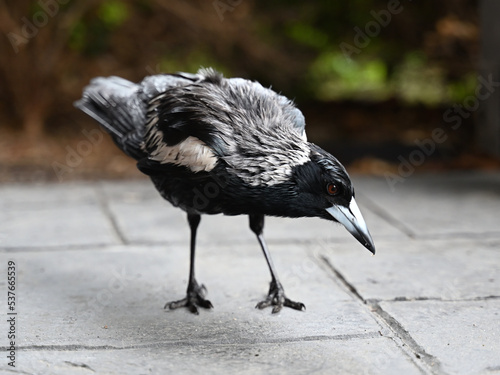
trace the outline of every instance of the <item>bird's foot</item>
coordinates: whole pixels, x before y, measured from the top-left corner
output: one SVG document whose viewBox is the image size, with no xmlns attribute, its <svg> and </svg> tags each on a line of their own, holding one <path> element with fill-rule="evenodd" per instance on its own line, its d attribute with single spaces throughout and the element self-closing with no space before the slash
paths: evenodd
<svg viewBox="0 0 500 375">
<path fill-rule="evenodd" d="M 256 305 L 256 308 L 263 309 L 270 306 L 274 306 L 272 312 L 273 314 L 277 313 L 281 310 L 283 306 L 292 308 L 296 310 L 304 310 L 306 309 L 304 304 L 300 302 L 296 302 L 289 299 L 285 296 L 284 290 L 281 284 L 273 280 L 271 282 L 269 292 L 267 298 Z"/>
<path fill-rule="evenodd" d="M 212 303 L 208 300 L 204 298 L 206 293 L 206 289 L 203 283 L 200 287 L 195 281 L 194 285 L 188 287 L 187 296 L 183 299 L 177 301 L 169 302 L 165 304 L 164 308 L 172 310 L 178 308 L 185 307 L 192 313 L 197 315 L 199 314 L 198 307 L 201 307 L 207 309 L 213 308 Z"/>
</svg>

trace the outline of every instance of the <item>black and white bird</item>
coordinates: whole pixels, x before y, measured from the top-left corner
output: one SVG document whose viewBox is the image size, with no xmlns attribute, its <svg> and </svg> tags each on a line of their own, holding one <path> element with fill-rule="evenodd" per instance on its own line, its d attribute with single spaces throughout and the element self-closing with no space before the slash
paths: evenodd
<svg viewBox="0 0 500 375">
<path fill-rule="evenodd" d="M 165 308 L 187 307 L 192 313 L 198 314 L 198 307 L 212 308 L 211 302 L 205 298 L 205 289 L 195 278 L 195 251 L 196 233 L 202 214 L 248 215 L 251 230 L 255 233 L 262 249 L 271 273 L 271 282 L 267 298 L 257 304 L 257 308 L 273 307 L 272 312 L 277 313 L 285 306 L 300 310 L 306 309 L 304 304 L 288 299 L 279 280 L 263 235 L 264 215 L 287 217 L 317 217 L 341 223 L 360 243 L 374 254 L 375 249 L 371 236 L 356 202 L 352 183 L 344 167 L 335 157 L 314 144 L 307 142 L 304 116 L 289 99 L 255 82 L 239 78 L 227 79 L 213 69 L 200 69 L 197 74 L 179 73 L 148 76 L 139 85 L 118 77 L 96 78 L 84 89 L 83 97 L 74 104 L 101 124 L 124 153 L 137 160 L 139 170 L 148 175 L 163 198 L 186 212 L 191 232 L 191 257 L 187 295 L 182 300 L 166 303 Z M 203 194 L 211 186 L 210 194 Z"/>
</svg>

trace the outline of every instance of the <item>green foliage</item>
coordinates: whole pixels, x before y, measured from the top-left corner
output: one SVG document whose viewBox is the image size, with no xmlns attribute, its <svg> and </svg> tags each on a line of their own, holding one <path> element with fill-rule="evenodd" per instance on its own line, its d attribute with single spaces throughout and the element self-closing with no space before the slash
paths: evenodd
<svg viewBox="0 0 500 375">
<path fill-rule="evenodd" d="M 436 65 L 428 62 L 426 57 L 419 51 L 408 53 L 403 60 L 396 68 L 391 83 L 393 90 L 394 96 L 409 104 L 416 104 L 420 103 L 429 106 L 434 106 L 448 101 L 444 71 Z"/>
<path fill-rule="evenodd" d="M 447 87 L 449 100 L 456 103 L 463 102 L 466 97 L 473 95 L 475 95 L 475 91 L 477 84 L 477 75 L 474 71 L 461 77 L 461 79 L 450 82 Z"/>
<path fill-rule="evenodd" d="M 72 49 L 89 56 L 97 56 L 107 50 L 109 39 L 115 30 L 124 24 L 130 18 L 130 12 L 127 3 L 115 0 L 106 0 L 101 3 L 94 12 L 90 13 L 87 17 L 79 20 L 73 25 L 69 40 L 69 47 Z"/>
<path fill-rule="evenodd" d="M 309 24 L 301 22 L 294 22 L 289 25 L 286 30 L 286 34 L 294 41 L 301 44 L 318 49 L 326 48 L 329 39 L 327 34 Z"/>
<path fill-rule="evenodd" d="M 381 100 L 387 98 L 388 93 L 387 86 L 387 66 L 381 59 L 359 60 L 348 59 L 340 52 L 329 52 L 321 54 L 315 62 L 310 66 L 310 77 L 309 81 L 317 95 L 317 99 L 326 100 L 351 99 L 374 100 Z"/>
<path fill-rule="evenodd" d="M 107 0 L 102 3 L 99 8 L 97 12 L 100 20 L 108 27 L 113 28 L 119 26 L 129 18 L 129 12 L 126 3 L 116 0 Z"/>
<path fill-rule="evenodd" d="M 79 19 L 79 21 L 75 23 L 71 31 L 69 42 L 69 47 L 73 50 L 79 51 L 83 51 L 85 47 L 86 43 L 87 31 L 87 27 L 83 21 Z"/>
<path fill-rule="evenodd" d="M 320 100 L 363 100 L 376 101 L 394 98 L 411 105 L 420 104 L 430 107 L 454 102 L 461 102 L 468 96 L 473 95 L 476 84 L 476 73 L 469 73 L 454 81 L 449 82 L 446 77 L 446 71 L 435 63 L 429 62 L 424 54 L 419 51 L 410 52 L 403 56 L 402 60 L 395 64 L 390 75 L 387 62 L 377 57 L 364 53 L 364 59 L 347 59 L 340 51 L 323 53 L 312 63 L 309 70 L 308 79 L 309 90 Z"/>
</svg>

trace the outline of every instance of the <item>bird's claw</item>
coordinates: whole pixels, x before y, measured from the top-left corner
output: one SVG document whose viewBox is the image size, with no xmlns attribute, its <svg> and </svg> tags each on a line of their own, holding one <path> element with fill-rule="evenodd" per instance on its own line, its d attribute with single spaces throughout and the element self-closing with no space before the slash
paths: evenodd
<svg viewBox="0 0 500 375">
<path fill-rule="evenodd" d="M 261 309 L 263 309 L 267 307 L 272 305 L 274 306 L 272 312 L 274 314 L 280 312 L 283 306 L 292 308 L 296 310 L 299 310 L 304 311 L 306 308 L 304 304 L 299 302 L 291 301 L 290 299 L 286 298 L 285 298 L 283 302 L 277 301 L 273 298 L 266 298 L 266 300 L 259 302 L 256 306 L 256 308 Z"/>
<path fill-rule="evenodd" d="M 204 298 L 206 291 L 205 285 L 198 286 L 196 283 L 193 287 L 188 289 L 187 296 L 181 300 L 169 302 L 165 303 L 164 309 L 169 309 L 171 310 L 183 307 L 186 307 L 192 314 L 199 315 L 198 307 L 209 309 L 213 308 L 212 303 L 208 300 Z"/>
<path fill-rule="evenodd" d="M 272 312 L 274 314 L 280 312 L 283 306 L 291 308 L 297 310 L 304 311 L 306 308 L 304 304 L 300 302 L 296 302 L 289 299 L 285 296 L 283 287 L 278 283 L 272 281 L 271 283 L 269 292 L 267 298 L 256 305 L 256 308 L 263 309 L 270 306 L 274 306 Z"/>
</svg>

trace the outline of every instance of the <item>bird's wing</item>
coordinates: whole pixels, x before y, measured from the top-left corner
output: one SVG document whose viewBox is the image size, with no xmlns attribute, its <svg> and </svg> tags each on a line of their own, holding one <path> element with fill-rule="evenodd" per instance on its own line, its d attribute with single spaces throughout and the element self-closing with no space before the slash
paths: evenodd
<svg viewBox="0 0 500 375">
<path fill-rule="evenodd" d="M 148 174 L 167 166 L 175 165 L 185 167 L 194 172 L 211 171 L 221 158 L 234 164 L 239 164 L 234 160 L 251 157 L 260 151 L 263 157 L 273 152 L 273 147 L 290 148 L 289 142 L 296 144 L 298 137 L 305 138 L 305 124 L 304 117 L 291 101 L 269 89 L 264 88 L 258 83 L 239 78 L 233 79 L 224 79 L 222 75 L 210 69 L 203 69 L 195 75 L 181 76 L 191 83 L 170 86 L 162 92 L 162 87 L 158 84 L 153 85 L 158 95 L 149 100 L 144 140 L 142 147 L 149 157 L 140 164 L 141 171 Z"/>
<path fill-rule="evenodd" d="M 151 98 L 148 102 L 147 118 L 142 148 L 149 156 L 138 163 L 139 169 L 147 174 L 152 175 L 172 170 L 172 166 L 184 167 L 193 172 L 209 171 L 213 169 L 218 159 L 214 150 L 217 140 L 212 135 L 215 131 L 213 126 L 209 123 L 210 115 L 204 116 L 204 105 L 206 101 L 199 94 L 200 88 L 208 83 L 201 70 L 198 74 L 180 73 L 166 76 L 164 81 L 155 76 L 148 77 L 143 83 L 145 93 Z M 183 79 L 182 83 L 177 81 L 172 84 L 173 80 Z"/>
</svg>

